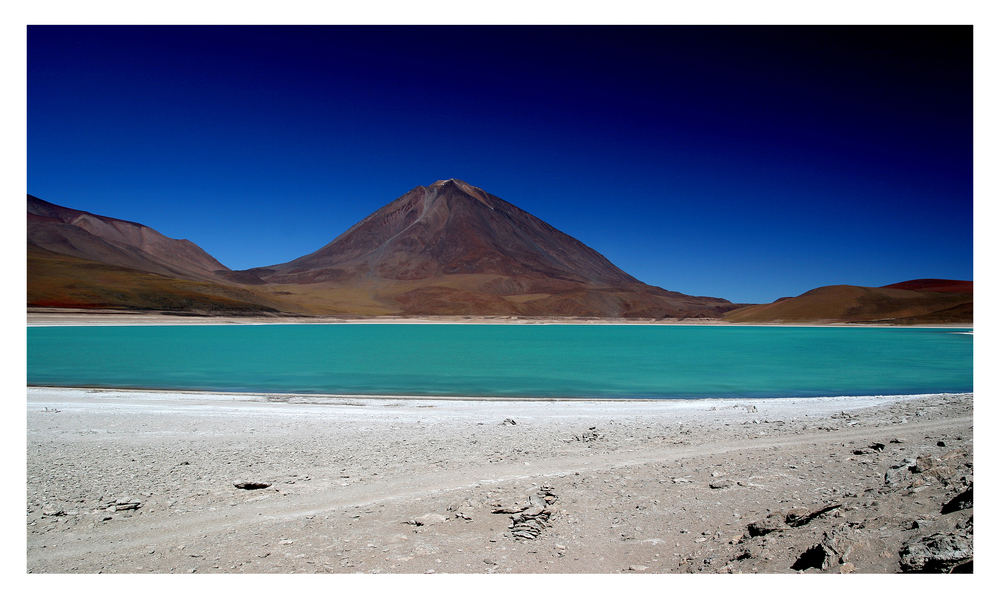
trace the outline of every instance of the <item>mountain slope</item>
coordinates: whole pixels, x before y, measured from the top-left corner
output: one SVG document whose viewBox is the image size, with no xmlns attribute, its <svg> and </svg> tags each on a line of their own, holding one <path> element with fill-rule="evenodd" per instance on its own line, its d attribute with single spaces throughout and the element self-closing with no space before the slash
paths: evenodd
<svg viewBox="0 0 1000 597">
<path fill-rule="evenodd" d="M 191 241 L 171 239 L 144 225 L 63 207 L 28 195 L 27 202 L 27 306 L 79 308 L 111 308 L 238 313 L 278 311 L 283 307 L 282 301 L 242 287 L 239 282 L 262 283 L 251 275 L 231 271 Z"/>
<path fill-rule="evenodd" d="M 917 280 L 881 287 L 867 287 L 844 285 L 827 286 L 814 289 L 796 297 L 780 299 L 770 304 L 746 306 L 724 314 L 724 320 L 740 323 L 813 323 L 858 322 L 911 324 L 926 323 L 971 323 L 973 314 L 972 282 L 945 280 Z M 947 290 L 914 290 L 909 288 L 943 288 Z"/>
<path fill-rule="evenodd" d="M 68 208 L 27 195 L 27 236 L 28 244 L 57 253 L 136 270 L 181 278 L 219 281 L 234 280 L 253 282 L 251 277 L 233 272 L 191 241 L 168 238 L 155 230 L 141 224 Z"/>
<path fill-rule="evenodd" d="M 27 303 L 29 307 L 50 307 L 84 309 L 123 309 L 230 314 L 260 314 L 280 311 L 281 305 L 251 290 L 204 280 L 179 279 L 53 252 L 30 244 L 27 253 Z"/>
<path fill-rule="evenodd" d="M 515 206 L 463 181 L 449 179 L 418 187 L 376 211 L 315 252 L 286 263 L 246 271 L 274 285 L 326 285 L 334 295 L 337 288 L 369 289 L 371 299 L 403 314 L 477 314 L 660 317 L 716 316 L 734 307 L 728 300 L 708 297 L 694 297 L 646 285 L 619 269 L 595 250 Z"/>
</svg>

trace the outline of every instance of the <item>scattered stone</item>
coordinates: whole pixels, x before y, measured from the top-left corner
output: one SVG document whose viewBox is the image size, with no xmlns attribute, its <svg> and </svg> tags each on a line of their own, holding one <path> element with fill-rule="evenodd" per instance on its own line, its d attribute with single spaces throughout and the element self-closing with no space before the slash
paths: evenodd
<svg viewBox="0 0 1000 597">
<path fill-rule="evenodd" d="M 510 507 L 498 507 L 491 510 L 495 514 L 512 514 L 509 526 L 512 536 L 516 539 L 536 539 L 547 526 L 553 511 L 548 507 L 558 499 L 549 486 L 542 486 L 536 493 L 529 495 L 526 504 Z"/>
<path fill-rule="evenodd" d="M 587 431 L 580 435 L 574 435 L 574 439 L 577 441 L 588 442 L 597 441 L 595 440 L 603 439 L 604 435 L 598 432 L 596 426 L 592 427 L 589 427 Z"/>
<path fill-rule="evenodd" d="M 891 466 L 886 472 L 884 476 L 884 480 L 885 484 L 891 487 L 897 486 L 904 480 L 909 477 L 911 472 L 916 472 L 911 469 L 917 466 L 917 460 L 912 458 L 906 458 L 901 462 Z"/>
<path fill-rule="evenodd" d="M 108 512 L 117 512 L 135 510 L 141 507 L 141 502 L 130 498 L 122 498 L 105 504 L 104 509 Z"/>
<path fill-rule="evenodd" d="M 762 536 L 776 531 L 789 528 L 782 513 L 773 513 L 761 520 L 751 523 L 747 527 L 748 533 L 750 537 Z"/>
<path fill-rule="evenodd" d="M 416 518 L 404 522 L 406 524 L 410 524 L 414 526 L 428 526 L 446 522 L 449 519 L 443 515 L 435 513 L 428 513 Z"/>
<path fill-rule="evenodd" d="M 971 534 L 962 532 L 952 533 L 935 533 L 931 535 L 914 539 L 903 545 L 899 553 L 900 557 L 900 565 L 903 572 L 914 573 L 971 573 L 973 558 L 973 542 Z"/>
<path fill-rule="evenodd" d="M 791 570 L 801 571 L 813 568 L 824 570 L 828 569 L 837 562 L 837 553 L 828 543 L 828 537 L 824 534 L 823 541 L 809 548 L 799 556 L 799 557 L 791 566 Z"/>
<path fill-rule="evenodd" d="M 963 491 L 942 506 L 941 514 L 945 514 L 971 508 L 973 507 L 973 491 L 971 483 L 968 488 Z"/>
<path fill-rule="evenodd" d="M 234 483 L 234 487 L 245 490 L 255 490 L 264 489 L 270 487 L 272 484 L 264 482 L 242 481 L 238 481 Z"/>
<path fill-rule="evenodd" d="M 885 444 L 876 442 L 871 444 L 865 448 L 853 450 L 853 454 L 858 455 L 870 454 L 882 452 L 886 448 Z"/>
<path fill-rule="evenodd" d="M 810 511 L 806 509 L 797 509 L 789 510 L 785 515 L 785 523 L 791 527 L 797 527 L 806 525 L 816 518 L 833 510 L 840 508 L 841 503 L 828 505 L 815 511 Z"/>
</svg>

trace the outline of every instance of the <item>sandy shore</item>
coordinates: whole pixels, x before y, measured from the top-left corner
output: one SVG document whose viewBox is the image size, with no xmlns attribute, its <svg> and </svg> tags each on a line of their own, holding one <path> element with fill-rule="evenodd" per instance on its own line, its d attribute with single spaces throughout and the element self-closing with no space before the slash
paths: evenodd
<svg viewBox="0 0 1000 597">
<path fill-rule="evenodd" d="M 942 514 L 941 510 L 972 484 L 972 398 L 970 394 L 897 397 L 668 401 L 493 401 L 226 394 L 29 388 L 27 407 L 27 567 L 29 572 L 392 572 L 491 573 L 528 572 L 629 573 L 700 572 L 794 572 L 793 565 L 811 572 L 896 572 L 918 560 L 934 535 L 971 539 L 971 506 Z M 240 481 L 267 483 L 263 489 L 237 489 Z"/>
<path fill-rule="evenodd" d="M 732 323 L 718 319 L 702 318 L 670 319 L 643 319 L 564 317 L 473 316 L 379 317 L 261 316 L 214 316 L 118 311 L 78 311 L 55 309 L 33 309 L 26 314 L 28 327 L 60 326 L 123 325 L 230 325 L 237 324 L 250 325 L 273 324 L 399 324 L 468 324 L 545 325 L 564 324 L 597 325 L 683 325 L 797 327 L 893 327 L 938 328 L 972 327 L 972 324 L 944 324 L 896 325 L 831 323 L 827 322 L 793 323 Z"/>
</svg>

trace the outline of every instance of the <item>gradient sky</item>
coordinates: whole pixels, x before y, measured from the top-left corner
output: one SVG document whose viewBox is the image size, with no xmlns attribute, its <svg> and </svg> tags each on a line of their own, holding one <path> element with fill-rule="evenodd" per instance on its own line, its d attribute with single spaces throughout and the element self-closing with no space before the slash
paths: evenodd
<svg viewBox="0 0 1000 597">
<path fill-rule="evenodd" d="M 28 192 L 60 205 L 146 224 L 171 237 L 189 238 L 233 270 L 284 262 L 320 248 L 361 218 L 416 186 L 455 177 L 481 187 L 578 238 L 639 279 L 668 289 L 744 302 L 766 302 L 828 284 L 881 285 L 921 277 L 972 279 L 972 27 L 48 27 L 28 28 Z"/>
</svg>

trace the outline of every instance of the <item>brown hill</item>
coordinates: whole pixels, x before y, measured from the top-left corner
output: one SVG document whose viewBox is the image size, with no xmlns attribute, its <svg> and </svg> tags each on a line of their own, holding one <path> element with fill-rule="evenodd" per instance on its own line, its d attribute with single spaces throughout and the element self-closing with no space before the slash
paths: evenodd
<svg viewBox="0 0 1000 597">
<path fill-rule="evenodd" d="M 668 317 L 716 316 L 736 306 L 723 299 L 690 296 L 647 285 L 620 270 L 595 250 L 515 206 L 463 181 L 448 179 L 414 189 L 370 215 L 315 252 L 286 263 L 246 271 L 273 285 L 288 286 L 288 292 L 320 310 L 321 295 L 359 299 L 366 308 L 402 314 L 455 314 Z"/>
<path fill-rule="evenodd" d="M 893 288 L 931 292 L 948 292 L 967 293 L 971 294 L 973 291 L 973 281 L 941 279 L 916 279 L 884 286 L 884 288 Z"/>
<path fill-rule="evenodd" d="M 254 290 L 203 280 L 181 279 L 57 253 L 29 244 L 27 254 L 27 303 L 29 307 L 52 307 L 82 309 L 122 309 L 233 314 L 260 314 L 281 311 L 283 306 L 280 302 L 258 295 Z"/>
<path fill-rule="evenodd" d="M 252 282 L 252 276 L 232 272 L 195 244 L 187 240 L 171 239 L 144 225 L 60 206 L 29 195 L 27 199 L 27 245 L 87 260 L 166 276 L 190 279 L 223 281 L 237 278 L 242 282 Z"/>
<path fill-rule="evenodd" d="M 903 324 L 938 323 L 972 323 L 973 307 L 972 282 L 941 280 L 917 280 L 879 288 L 843 285 L 820 287 L 796 297 L 784 298 L 769 304 L 746 306 L 724 314 L 724 320 L 739 323 L 880 323 Z M 949 290 L 927 290 L 926 288 L 945 288 Z M 969 288 L 967 293 L 957 289 Z M 909 287 L 922 288 L 915 291 Z"/>
<path fill-rule="evenodd" d="M 262 283 L 251 275 L 231 271 L 191 241 L 171 239 L 144 225 L 63 207 L 29 195 L 27 199 L 27 303 L 30 307 L 103 308 L 240 313 L 280 311 L 285 305 L 279 299 L 261 295 L 232 282 Z"/>
</svg>

